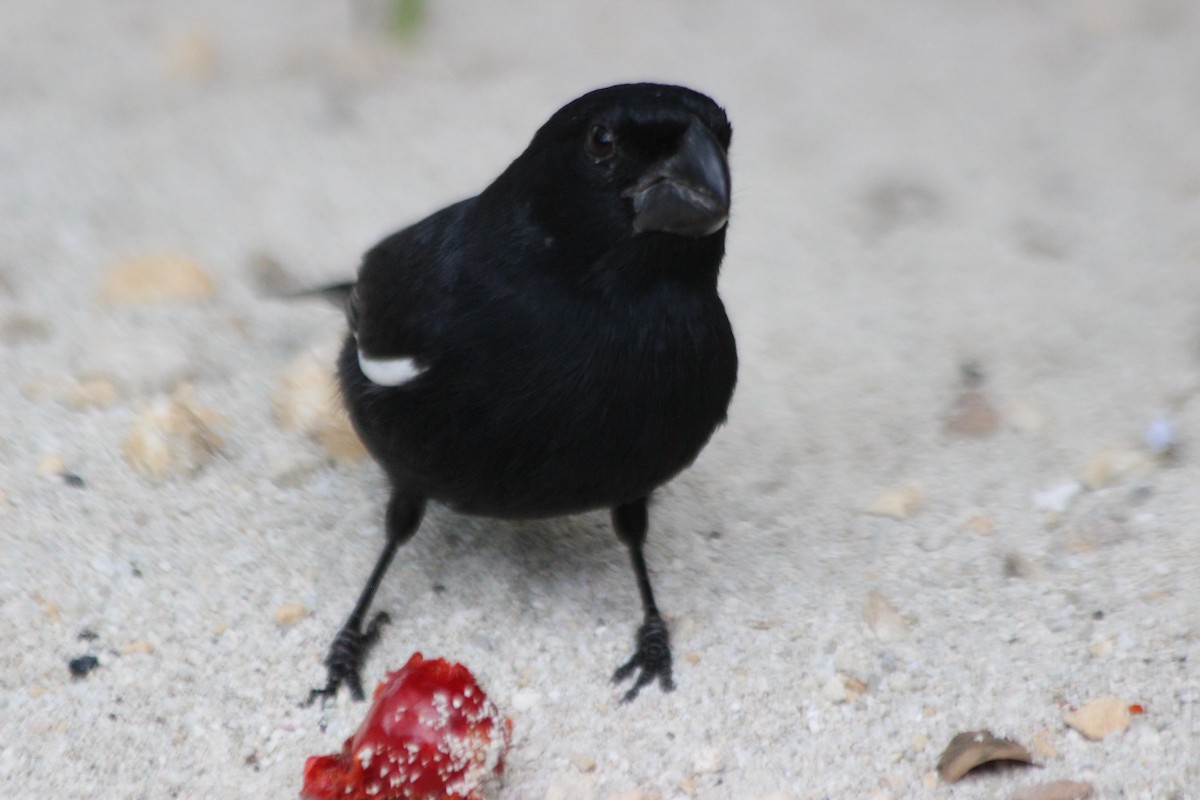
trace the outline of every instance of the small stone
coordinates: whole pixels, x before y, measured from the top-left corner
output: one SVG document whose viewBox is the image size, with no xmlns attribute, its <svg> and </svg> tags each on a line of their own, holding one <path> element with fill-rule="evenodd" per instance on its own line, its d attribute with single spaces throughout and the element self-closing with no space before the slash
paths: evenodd
<svg viewBox="0 0 1200 800">
<path fill-rule="evenodd" d="M 70 391 L 68 402 L 74 409 L 81 410 L 92 408 L 99 408 L 111 406 L 117 402 L 119 395 L 116 385 L 110 380 L 100 377 L 84 378 L 77 382 Z"/>
<path fill-rule="evenodd" d="M 938 772 L 944 780 L 951 783 L 957 781 L 974 768 L 986 763 L 1000 761 L 1014 761 L 1027 764 L 1032 762 L 1032 757 L 1026 748 L 1013 740 L 995 737 L 989 730 L 962 732 L 953 738 L 942 754 L 937 765 Z"/>
<path fill-rule="evenodd" d="M 100 293 L 102 301 L 113 305 L 140 306 L 187 301 L 208 301 L 214 296 L 214 285 L 207 273 L 192 261 L 176 256 L 153 256 L 121 262 L 109 268 L 104 277 Z"/>
<path fill-rule="evenodd" d="M 73 678 L 78 679 L 85 677 L 94 670 L 100 666 L 99 660 L 96 656 L 88 654 L 71 659 L 68 664 L 69 670 Z"/>
<path fill-rule="evenodd" d="M 980 515 L 971 516 L 964 524 L 963 529 L 983 535 L 992 535 L 995 531 L 995 525 L 988 517 Z"/>
<path fill-rule="evenodd" d="M 1032 576 L 1035 570 L 1033 565 L 1029 560 L 1019 553 L 1015 552 L 1010 552 L 1005 555 L 1003 565 L 1003 574 L 1009 578 L 1028 578 Z"/>
<path fill-rule="evenodd" d="M 854 700 L 866 693 L 868 688 L 866 683 L 854 677 L 846 677 L 844 683 L 848 700 Z"/>
<path fill-rule="evenodd" d="M 1110 655 L 1114 649 L 1114 642 L 1110 639 L 1102 639 L 1091 644 L 1088 649 L 1090 654 L 1094 657 L 1099 658 Z"/>
<path fill-rule="evenodd" d="M 865 510 L 868 514 L 901 520 L 910 517 L 920 509 L 923 503 L 922 495 L 916 487 L 910 485 L 883 493 Z"/>
<path fill-rule="evenodd" d="M 581 772 L 587 773 L 592 772 L 596 769 L 597 764 L 595 759 L 589 756 L 583 755 L 572 755 L 567 758 L 575 768 Z"/>
<path fill-rule="evenodd" d="M 1174 423 L 1169 417 L 1159 416 L 1146 429 L 1143 440 L 1146 448 L 1155 458 L 1164 459 L 1170 459 L 1176 454 L 1179 444 Z"/>
<path fill-rule="evenodd" d="M 1094 788 L 1091 783 L 1063 780 L 1037 784 L 1019 789 L 1011 795 L 1011 800 L 1087 800 L 1093 796 Z"/>
<path fill-rule="evenodd" d="M 701 655 L 697 652 L 693 651 L 689 651 L 683 654 L 684 660 L 693 665 L 699 664 L 701 661 Z"/>
<path fill-rule="evenodd" d="M 1124 732 L 1129 726 L 1131 719 L 1128 703 L 1116 697 L 1107 696 L 1091 701 L 1079 709 L 1064 714 L 1064 722 L 1087 738 L 1093 740 L 1100 740 L 1111 734 Z"/>
<path fill-rule="evenodd" d="M 896 642 L 905 639 L 908 635 L 909 627 L 907 622 L 889 601 L 878 590 L 873 590 L 869 593 L 863 612 L 864 618 L 877 638 L 884 643 Z"/>
<path fill-rule="evenodd" d="M 595 780 L 591 775 L 584 774 L 563 772 L 552 775 L 545 796 L 545 800 L 594 800 L 596 791 Z"/>
<path fill-rule="evenodd" d="M 153 653 L 155 649 L 152 643 L 145 639 L 132 642 L 125 646 L 122 650 L 125 655 L 144 654 L 148 654 Z"/>
<path fill-rule="evenodd" d="M 693 770 L 699 774 L 706 774 L 718 772 L 722 769 L 723 764 L 723 760 L 720 752 L 714 747 L 702 747 L 695 755 L 693 759 Z"/>
<path fill-rule="evenodd" d="M 833 674 L 823 683 L 821 691 L 823 697 L 831 703 L 839 704 L 847 701 L 848 697 L 845 684 L 842 678 L 838 674 Z"/>
<path fill-rule="evenodd" d="M 697 793 L 697 785 L 695 780 L 692 776 L 687 776 L 680 781 L 679 788 L 686 794 L 691 797 L 695 797 Z"/>
<path fill-rule="evenodd" d="M 914 753 L 919 753 L 924 751 L 931 743 L 929 738 L 924 734 L 919 732 L 915 732 L 910 735 L 910 747 Z"/>
<path fill-rule="evenodd" d="M 134 470 L 147 477 L 158 480 L 174 475 L 194 475 L 223 449 L 223 442 L 214 429 L 224 424 L 224 419 L 213 411 L 194 402 L 192 386 L 182 383 L 170 398 L 161 397 L 150 406 L 145 408 L 124 444 L 124 456 Z"/>
<path fill-rule="evenodd" d="M 1131 450 L 1110 450 L 1098 454 L 1090 460 L 1084 471 L 1083 482 L 1087 488 L 1094 490 L 1110 485 L 1120 480 L 1148 471 L 1152 466 L 1150 459 L 1140 452 Z"/>
<path fill-rule="evenodd" d="M 998 413 L 982 392 L 975 390 L 966 390 L 956 400 L 945 418 L 945 428 L 949 433 L 976 438 L 983 438 L 993 434 L 998 430 L 1000 418 Z"/>
<path fill-rule="evenodd" d="M 287 603 L 278 607 L 274 613 L 274 619 L 276 624 L 282 627 L 289 627 L 298 623 L 306 617 L 308 613 L 308 609 L 303 605 L 298 603 Z"/>
<path fill-rule="evenodd" d="M 0 323 L 0 343 L 8 345 L 19 345 L 42 342 L 50 338 L 52 330 L 50 324 L 40 319 L 20 314 L 12 314 L 5 317 Z"/>
<path fill-rule="evenodd" d="M 67 470 L 62 459 L 58 455 L 49 454 L 42 457 L 38 462 L 36 469 L 38 475 L 43 477 L 60 476 Z"/>
<path fill-rule="evenodd" d="M 938 780 L 937 774 L 933 772 L 926 772 L 922 774 L 922 784 L 924 788 L 928 790 L 933 789 L 937 786 Z"/>
<path fill-rule="evenodd" d="M 352 426 L 342 405 L 333 370 L 334 356 L 325 357 L 315 352 L 305 352 L 295 358 L 288 367 L 273 398 L 277 421 L 286 430 L 302 432 L 321 445 L 328 455 L 341 463 L 356 464 L 364 460 L 367 453 Z"/>
<path fill-rule="evenodd" d="M 1050 760 L 1058 757 L 1060 753 L 1054 741 L 1054 734 L 1050 729 L 1044 728 L 1033 735 L 1031 742 L 1031 746 L 1033 753 L 1043 760 Z"/>
<path fill-rule="evenodd" d="M 255 254 L 249 259 L 248 268 L 251 279 L 260 294 L 270 297 L 278 297 L 298 290 L 299 286 L 295 278 L 289 274 L 280 261 L 269 253 L 261 252 Z"/>
<path fill-rule="evenodd" d="M 1083 488 L 1080 483 L 1072 481 L 1049 489 L 1034 493 L 1032 500 L 1036 510 L 1056 513 L 1064 513 L 1070 504 Z"/>
<path fill-rule="evenodd" d="M 209 36 L 194 30 L 181 36 L 171 43 L 169 55 L 171 72 L 177 78 L 196 83 L 208 83 L 213 77 L 216 70 L 216 49 L 213 41 Z"/>
</svg>

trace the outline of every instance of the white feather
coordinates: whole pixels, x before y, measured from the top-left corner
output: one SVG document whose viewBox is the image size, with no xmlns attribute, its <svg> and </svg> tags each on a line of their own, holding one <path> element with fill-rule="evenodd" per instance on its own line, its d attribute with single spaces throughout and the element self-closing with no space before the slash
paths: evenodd
<svg viewBox="0 0 1200 800">
<path fill-rule="evenodd" d="M 420 375 L 424 370 L 412 357 L 402 357 L 378 359 L 367 356 L 362 350 L 358 348 L 358 358 L 360 369 L 367 378 L 376 385 L 394 387 L 408 382 Z"/>
</svg>

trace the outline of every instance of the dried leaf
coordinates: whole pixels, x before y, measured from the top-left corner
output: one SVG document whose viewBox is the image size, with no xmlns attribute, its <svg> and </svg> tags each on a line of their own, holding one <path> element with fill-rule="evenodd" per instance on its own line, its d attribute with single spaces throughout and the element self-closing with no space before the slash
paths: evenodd
<svg viewBox="0 0 1200 800">
<path fill-rule="evenodd" d="M 938 772 L 946 782 L 955 782 L 976 767 L 990 762 L 1013 761 L 1027 764 L 1032 763 L 1032 757 L 1026 748 L 1013 740 L 997 738 L 988 730 L 962 732 L 953 738 L 940 757 L 938 764 Z"/>
<path fill-rule="evenodd" d="M 1025 787 L 1014 792 L 1010 800 L 1086 800 L 1093 796 L 1094 788 L 1091 783 L 1063 780 L 1059 780 Z"/>
</svg>

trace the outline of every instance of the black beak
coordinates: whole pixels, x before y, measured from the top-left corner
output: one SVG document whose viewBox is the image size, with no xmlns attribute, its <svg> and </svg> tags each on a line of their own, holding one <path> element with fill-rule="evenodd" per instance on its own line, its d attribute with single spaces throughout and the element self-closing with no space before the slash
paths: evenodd
<svg viewBox="0 0 1200 800">
<path fill-rule="evenodd" d="M 701 122 L 693 121 L 684 135 L 676 152 L 651 167 L 639 182 L 624 194 L 632 198 L 635 214 L 633 222 L 634 230 L 640 233 L 654 231 L 693 237 L 706 236 L 722 228 L 728 219 L 730 204 L 730 174 L 727 160 L 721 145 Z"/>
</svg>

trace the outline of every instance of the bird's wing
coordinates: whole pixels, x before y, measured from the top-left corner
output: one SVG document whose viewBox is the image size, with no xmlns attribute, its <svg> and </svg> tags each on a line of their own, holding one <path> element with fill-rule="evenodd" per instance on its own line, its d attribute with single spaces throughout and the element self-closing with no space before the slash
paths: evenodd
<svg viewBox="0 0 1200 800">
<path fill-rule="evenodd" d="M 367 378 L 378 385 L 395 386 L 411 380 L 430 366 L 438 348 L 438 341 L 452 314 L 452 291 L 458 264 L 449 254 L 456 251 L 445 243 L 454 237 L 456 224 L 461 214 L 461 202 L 387 238 L 367 252 L 347 304 L 347 316 L 358 346 L 360 366 Z"/>
</svg>

